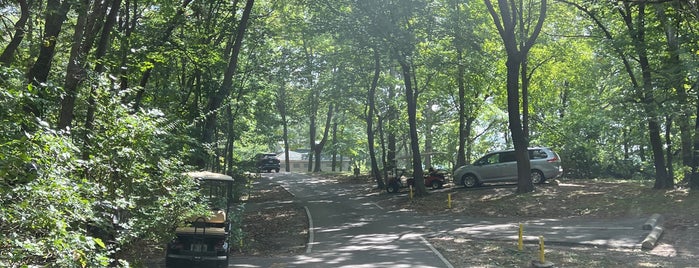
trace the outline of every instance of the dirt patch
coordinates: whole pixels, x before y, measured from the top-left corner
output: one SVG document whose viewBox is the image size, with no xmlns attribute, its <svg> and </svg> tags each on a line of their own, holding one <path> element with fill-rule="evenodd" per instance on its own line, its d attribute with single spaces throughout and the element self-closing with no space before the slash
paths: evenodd
<svg viewBox="0 0 699 268">
<path fill-rule="evenodd" d="M 410 199 L 406 196 L 399 198 L 375 187 L 375 182 L 365 176 L 323 175 L 328 179 L 344 184 L 366 185 L 366 187 L 351 187 L 361 194 L 379 195 L 379 204 L 387 210 L 409 210 L 424 215 L 450 215 L 454 217 L 491 217 L 514 218 L 521 220 L 541 218 L 567 218 L 578 217 L 608 219 L 649 216 L 654 213 L 661 213 L 665 218 L 663 226 L 666 230 L 654 250 L 649 250 L 547 245 L 545 258 L 560 267 L 696 267 L 699 251 L 699 194 L 683 189 L 669 190 L 652 190 L 652 182 L 591 180 L 579 181 L 558 181 L 537 186 L 533 193 L 516 195 L 514 186 L 502 185 L 471 190 L 449 185 L 443 189 L 429 192 L 427 196 Z M 243 226 L 246 234 L 245 245 L 237 254 L 246 255 L 283 256 L 303 253 L 308 234 L 305 210 L 292 202 L 293 197 L 277 185 L 265 178 L 255 184 L 248 203 Z M 525 267 L 533 260 L 539 259 L 537 244 L 525 244 L 522 251 L 518 250 L 516 243 L 499 241 L 488 241 L 465 236 L 451 235 L 440 235 L 429 240 L 455 267 Z M 448 207 L 447 197 L 451 196 L 451 208 Z"/>
<path fill-rule="evenodd" d="M 245 210 L 242 221 L 242 243 L 233 248 L 232 256 L 284 256 L 295 255 L 303 253 L 308 239 L 308 223 L 305 208 L 293 202 L 293 196 L 282 187 L 273 183 L 269 178 L 262 177 L 253 182 L 253 186 L 246 198 Z"/>
</svg>

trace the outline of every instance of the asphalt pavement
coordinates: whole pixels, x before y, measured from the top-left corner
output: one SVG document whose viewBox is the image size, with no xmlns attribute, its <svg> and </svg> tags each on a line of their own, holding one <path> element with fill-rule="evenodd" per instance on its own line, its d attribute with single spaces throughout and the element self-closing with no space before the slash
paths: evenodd
<svg viewBox="0 0 699 268">
<path fill-rule="evenodd" d="M 298 256 L 279 258 L 232 258 L 229 267 L 411 267 L 454 267 L 427 241 L 428 237 L 446 234 L 459 235 L 490 240 L 517 241 L 521 224 L 524 243 L 538 243 L 541 236 L 546 244 L 573 245 L 581 245 L 622 248 L 637 248 L 650 231 L 641 228 L 648 218 L 638 218 L 618 220 L 587 219 L 583 218 L 563 219 L 545 219 L 518 221 L 510 219 L 493 218 L 489 219 L 455 218 L 451 216 L 426 216 L 404 211 L 388 211 L 375 203 L 383 195 L 356 196 L 350 185 L 339 187 L 335 183 L 303 174 L 280 173 L 272 175 L 274 180 L 279 183 L 295 196 L 298 201 L 306 207 L 311 225 L 309 243 L 305 254 Z"/>
</svg>

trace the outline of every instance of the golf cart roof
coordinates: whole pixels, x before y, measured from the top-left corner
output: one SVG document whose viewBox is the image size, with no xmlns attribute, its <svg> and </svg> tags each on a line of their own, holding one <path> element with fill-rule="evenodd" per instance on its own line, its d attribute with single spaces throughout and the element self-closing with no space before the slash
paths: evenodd
<svg viewBox="0 0 699 268">
<path fill-rule="evenodd" d="M 215 173 L 207 171 L 198 171 L 194 172 L 188 172 L 185 174 L 193 178 L 205 180 L 210 180 L 229 181 L 234 181 L 234 179 L 230 176 L 218 173 Z"/>
</svg>

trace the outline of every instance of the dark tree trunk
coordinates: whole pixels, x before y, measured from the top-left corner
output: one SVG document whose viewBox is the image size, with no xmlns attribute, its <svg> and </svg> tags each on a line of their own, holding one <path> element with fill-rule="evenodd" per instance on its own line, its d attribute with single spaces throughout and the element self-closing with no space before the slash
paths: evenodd
<svg viewBox="0 0 699 268">
<path fill-rule="evenodd" d="M 102 25 L 102 27 L 99 41 L 96 45 L 95 58 L 97 62 L 94 71 L 100 75 L 104 70 L 104 65 L 101 60 L 106 54 L 107 48 L 109 44 L 110 35 L 116 21 L 116 17 L 119 11 L 121 0 L 113 0 L 112 5 L 104 23 L 102 24 L 96 23 L 102 19 L 95 19 L 102 16 L 96 16 L 94 20 L 94 26 Z M 84 140 L 83 159 L 88 159 L 90 154 L 91 146 L 90 133 L 93 129 L 95 119 L 96 107 L 96 101 L 97 87 L 92 84 L 88 98 L 88 105 L 85 123 L 86 134 Z M 104 13 L 93 12 L 96 14 L 102 14 Z M 87 30 L 91 24 L 89 21 Z M 90 42 L 90 40 L 86 40 L 86 42 Z M 106 5 L 109 2 L 105 2 Z"/>
<path fill-rule="evenodd" d="M 520 74 L 521 84 L 521 93 L 522 109 L 521 107 L 522 115 L 522 127 L 525 141 L 528 146 L 530 138 L 529 119 L 529 92 L 530 78 L 528 74 L 529 64 L 528 58 L 522 58 Z"/>
<path fill-rule="evenodd" d="M 88 11 L 90 0 L 82 0 L 77 9 L 78 16 L 74 32 L 70 54 L 66 74 L 64 86 L 64 96 L 61 102 L 61 108 L 57 125 L 58 129 L 62 129 L 71 126 L 76 97 L 77 97 L 77 87 L 85 77 L 85 56 L 86 50 L 82 47 L 90 47 L 83 42 L 83 33 L 94 34 L 93 31 L 86 32 L 85 28 L 87 24 L 88 16 Z"/>
<path fill-rule="evenodd" d="M 642 89 L 643 103 L 643 107 L 647 117 L 650 142 L 656 174 L 656 179 L 654 188 L 659 189 L 674 188 L 674 183 L 667 173 L 667 171 L 663 149 L 663 145 L 660 133 L 661 129 L 658 120 L 659 112 L 659 108 L 653 93 L 652 76 L 652 72 L 647 53 L 645 37 L 646 24 L 645 15 L 645 3 L 641 2 L 636 5 L 638 13 L 635 22 L 633 21 L 631 4 L 624 3 L 626 11 L 618 10 L 624 19 L 631 38 L 634 40 L 634 47 L 638 56 L 638 60 L 641 70 L 643 85 Z"/>
<path fill-rule="evenodd" d="M 458 145 L 456 162 L 454 166 L 454 170 L 459 167 L 467 164 L 466 155 L 466 144 L 468 140 L 470 129 L 467 128 L 467 118 L 470 111 L 466 111 L 466 106 L 465 83 L 464 79 L 465 73 L 465 67 L 462 62 L 463 56 L 463 50 L 457 47 L 457 59 L 458 63 L 457 70 L 458 99 L 459 126 L 458 131 Z"/>
<path fill-rule="evenodd" d="M 656 5 L 658 17 L 665 32 L 667 47 L 669 56 L 666 60 L 664 75 L 668 77 L 671 87 L 677 92 L 679 102 L 679 108 L 680 116 L 675 119 L 677 123 L 680 133 L 680 148 L 682 164 L 687 167 L 692 167 L 692 135 L 690 121 L 692 114 L 691 104 L 689 102 L 689 97 L 685 88 L 684 89 L 685 79 L 687 74 L 680 57 L 680 34 L 678 30 L 683 22 L 677 12 L 671 12 L 669 19 L 666 10 L 670 8 L 677 10 L 681 9 L 679 1 L 672 1 L 668 3 Z M 691 172 L 687 169 L 683 175 L 683 180 L 690 180 Z M 668 162 L 668 167 L 672 168 L 672 163 Z M 673 178 L 672 172 L 669 172 Z"/>
<path fill-rule="evenodd" d="M 519 93 L 519 86 L 520 66 L 526 59 L 528 53 L 541 31 L 546 14 L 547 6 L 546 0 L 541 0 L 537 23 L 530 36 L 525 38 L 526 34 L 522 28 L 523 14 L 524 11 L 520 4 L 519 11 L 515 4 L 511 4 L 504 0 L 499 0 L 499 14 L 495 10 L 490 0 L 485 0 L 486 6 L 503 41 L 507 54 L 507 59 L 506 63 L 507 71 L 507 98 L 508 108 L 509 128 L 511 133 L 517 161 L 518 179 L 518 184 L 517 193 L 526 193 L 534 190 L 531 180 L 529 156 L 527 151 L 528 143 L 527 136 L 523 129 L 520 114 L 519 104 L 520 100 Z M 517 21 L 520 21 L 520 40 L 518 41 L 515 31 Z"/>
<path fill-rule="evenodd" d="M 375 93 L 380 75 L 380 70 L 381 66 L 380 61 L 380 55 L 378 50 L 374 49 L 374 75 L 370 86 L 368 92 L 367 100 L 368 104 L 368 111 L 366 116 L 368 148 L 371 164 L 371 171 L 379 189 L 385 188 L 384 180 L 382 178 L 377 162 L 374 142 L 375 135 L 373 126 L 375 107 Z"/>
<path fill-rule="evenodd" d="M 526 136 L 522 127 L 519 111 L 519 93 L 518 80 L 520 63 L 517 58 L 508 56 L 507 67 L 507 89 L 508 95 L 507 99 L 508 107 L 509 129 L 511 133 L 513 143 L 515 150 L 515 156 L 517 160 L 518 180 L 518 184 L 517 193 L 526 193 L 534 190 L 530 177 L 530 163 L 527 148 L 528 146 Z"/>
<path fill-rule="evenodd" d="M 670 178 L 674 178 L 673 159 L 673 155 L 672 150 L 673 150 L 671 138 L 671 133 L 672 133 L 671 129 L 673 122 L 672 117 L 670 116 L 666 116 L 665 133 L 665 144 L 667 167 L 667 171 L 668 175 Z"/>
<path fill-rule="evenodd" d="M 95 3 L 90 0 L 83 0 L 77 8 L 79 13 L 77 23 L 75 28 L 68 66 L 66 74 L 64 88 L 65 96 L 61 101 L 61 110 L 59 115 L 58 128 L 61 129 L 71 126 L 74 116 L 75 103 L 77 96 L 77 89 L 85 78 L 87 65 L 85 61 L 87 55 L 93 47 L 94 42 L 100 31 L 99 28 L 103 27 L 100 41 L 95 57 L 98 62 L 106 53 L 106 49 L 111 31 L 114 25 L 115 17 L 119 10 L 120 1 L 114 1 L 109 16 L 105 16 L 107 10 L 108 2 L 103 2 Z M 95 108 L 91 106 L 88 109 L 88 114 L 92 116 Z M 93 95 L 88 96 L 88 103 L 94 104 Z M 98 73 L 102 73 L 102 69 L 98 63 L 95 69 Z M 92 10 L 88 13 L 89 6 L 92 6 Z"/>
<path fill-rule="evenodd" d="M 412 67 L 404 55 L 399 55 L 398 58 L 399 64 L 401 65 L 406 97 L 409 127 L 410 147 L 412 158 L 413 177 L 415 184 L 415 196 L 424 196 L 428 194 L 424 181 L 422 163 L 419 147 L 419 140 L 417 130 L 417 102 L 418 94 L 414 87 L 412 80 L 413 75 L 412 71 Z"/>
<path fill-rule="evenodd" d="M 332 152 L 332 158 L 331 169 L 333 172 L 336 171 L 337 151 L 337 132 L 338 126 L 337 119 L 336 121 L 334 117 L 333 119 L 332 126 L 332 139 L 331 137 L 332 142 L 331 146 Z M 339 113 L 339 105 L 335 105 L 335 114 Z"/>
<path fill-rule="evenodd" d="M 30 14 L 28 5 L 26 0 L 18 0 L 20 7 L 20 17 L 14 25 L 15 32 L 10 41 L 0 56 L 0 64 L 2 65 L 9 66 L 13 59 L 14 53 L 17 49 L 22 41 L 25 35 L 25 27 L 28 20 Z"/>
<path fill-rule="evenodd" d="M 43 39 L 38 57 L 34 64 L 28 72 L 28 79 L 30 83 L 34 83 L 37 85 L 46 82 L 48 77 L 58 38 L 67 13 L 70 9 L 72 1 L 68 0 L 61 1 L 59 0 L 47 0 L 44 34 L 43 35 Z"/>
<path fill-rule="evenodd" d="M 694 124 L 695 124 L 694 132 L 693 147 L 693 157 L 691 177 L 689 183 L 690 186 L 693 191 L 699 191 L 699 116 L 696 116 Z M 699 94 L 695 101 L 695 108 L 696 114 L 699 114 Z"/>
<path fill-rule="evenodd" d="M 277 95 L 276 106 L 281 118 L 283 132 L 282 134 L 282 138 L 284 146 L 284 150 L 285 158 L 284 156 L 285 166 L 285 171 L 290 172 L 289 152 L 288 131 L 288 124 L 286 104 L 286 100 L 287 96 L 286 91 L 286 85 L 284 79 L 286 78 L 281 78 L 281 84 Z M 286 51 L 281 58 L 286 58 Z"/>
<path fill-rule="evenodd" d="M 321 155 L 324 147 L 328 139 L 328 133 L 330 128 L 333 115 L 333 109 L 334 105 L 331 103 L 328 108 L 328 111 L 326 116 L 326 120 L 324 128 L 324 132 L 321 141 L 314 145 L 315 161 L 315 166 L 313 172 L 321 172 L 322 170 L 321 163 L 322 159 Z"/>
<path fill-rule="evenodd" d="M 47 0 L 46 5 L 46 14 L 44 27 L 44 31 L 38 57 L 29 70 L 27 77 L 28 82 L 38 87 L 38 96 L 40 99 L 45 97 L 44 91 L 40 86 L 47 81 L 51 66 L 58 38 L 63 24 L 66 18 L 66 15 L 70 8 L 72 1 L 66 0 L 62 2 L 59 0 Z M 43 118 L 43 108 L 39 103 L 31 102 L 24 105 L 24 110 L 36 117 Z"/>
<path fill-rule="evenodd" d="M 217 112 L 221 106 L 224 100 L 230 96 L 232 90 L 233 78 L 237 70 L 238 56 L 240 53 L 244 36 L 248 25 L 248 21 L 254 4 L 254 0 L 247 0 L 243 12 L 241 19 L 235 33 L 235 37 L 227 68 L 225 72 L 223 81 L 219 89 L 211 95 L 209 97 L 206 110 L 207 114 L 205 121 L 201 142 L 205 144 L 213 142 L 217 124 Z M 198 165 L 203 166 L 204 163 L 199 162 Z"/>
</svg>

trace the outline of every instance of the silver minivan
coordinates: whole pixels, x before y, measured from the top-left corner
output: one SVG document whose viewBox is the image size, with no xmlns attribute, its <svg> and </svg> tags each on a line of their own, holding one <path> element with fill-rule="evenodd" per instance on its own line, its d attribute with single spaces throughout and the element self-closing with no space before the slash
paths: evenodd
<svg viewBox="0 0 699 268">
<path fill-rule="evenodd" d="M 517 182 L 517 166 L 514 149 L 506 150 L 491 152 L 480 158 L 472 164 L 459 167 L 454 173 L 454 181 L 468 188 L 491 182 Z M 533 183 L 542 183 L 548 179 L 552 179 L 561 176 L 563 172 L 560 158 L 557 153 L 546 147 L 533 147 L 528 149 L 531 168 L 531 179 Z"/>
</svg>

